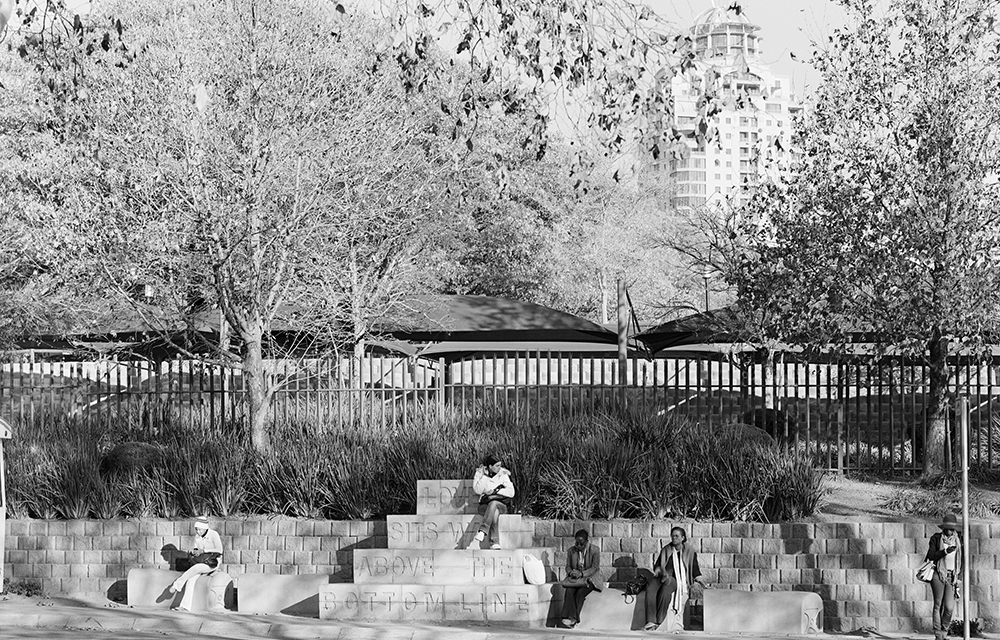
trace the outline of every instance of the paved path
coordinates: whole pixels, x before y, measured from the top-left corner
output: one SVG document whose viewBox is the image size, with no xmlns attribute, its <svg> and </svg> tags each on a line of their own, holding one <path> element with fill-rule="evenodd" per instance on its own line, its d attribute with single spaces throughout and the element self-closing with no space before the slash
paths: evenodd
<svg viewBox="0 0 1000 640">
<path fill-rule="evenodd" d="M 632 631 L 615 634 L 593 631 L 573 631 L 562 629 L 514 629 L 498 627 L 467 627 L 393 623 L 389 624 L 336 622 L 282 615 L 256 615 L 235 613 L 215 614 L 192 614 L 159 609 L 141 609 L 110 603 L 68 598 L 43 599 L 7 596 L 0 603 L 0 636 L 5 640 L 17 640 L 29 638 L 143 640 L 171 638 L 198 639 L 207 638 L 317 640 L 556 640 L 586 638 L 617 640 L 661 636 L 654 632 Z M 681 640 L 722 640 L 771 638 L 760 634 L 712 634 L 695 631 L 669 637 Z M 872 634 L 872 638 L 923 639 L 931 636 L 918 634 Z M 814 640 L 836 634 L 821 636 L 780 636 L 785 640 Z M 845 634 L 845 638 L 862 636 Z"/>
</svg>

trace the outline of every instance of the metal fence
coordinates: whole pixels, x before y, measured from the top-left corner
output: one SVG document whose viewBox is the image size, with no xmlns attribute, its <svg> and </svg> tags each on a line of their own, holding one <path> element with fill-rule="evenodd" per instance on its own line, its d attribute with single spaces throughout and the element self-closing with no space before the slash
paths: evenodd
<svg viewBox="0 0 1000 640">
<path fill-rule="evenodd" d="M 631 359 L 623 372 L 615 359 L 557 352 L 483 354 L 459 359 L 394 358 L 371 355 L 358 362 L 345 359 L 270 360 L 266 363 L 269 380 L 277 387 L 273 404 L 274 419 L 319 431 L 348 423 L 404 426 L 413 419 L 460 419 L 489 412 L 495 419 L 516 422 L 578 417 L 625 404 L 636 411 L 671 415 L 712 428 L 776 418 L 778 437 L 810 452 L 823 469 L 912 471 L 920 465 L 913 446 L 919 447 L 927 427 L 925 407 L 930 378 L 925 366 L 897 359 L 826 362 L 803 362 L 789 355 L 766 361 L 756 352 L 690 354 L 651 360 Z M 0 370 L 0 414 L 16 425 L 38 420 L 80 421 L 99 425 L 127 421 L 130 427 L 155 431 L 169 422 L 195 429 L 219 429 L 224 423 L 241 424 L 246 418 L 244 379 L 238 370 L 192 360 L 147 361 L 103 359 L 83 362 L 47 359 L 24 353 L 10 355 Z M 983 469 L 1000 467 L 1000 407 L 997 403 L 997 366 L 954 360 L 950 391 L 953 397 L 966 397 L 970 408 L 970 463 Z"/>
</svg>

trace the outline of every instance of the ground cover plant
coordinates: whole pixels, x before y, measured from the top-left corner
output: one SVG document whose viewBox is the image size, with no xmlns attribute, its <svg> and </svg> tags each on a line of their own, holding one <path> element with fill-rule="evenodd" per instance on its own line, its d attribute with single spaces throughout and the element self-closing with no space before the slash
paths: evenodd
<svg viewBox="0 0 1000 640">
<path fill-rule="evenodd" d="M 656 414 L 610 411 L 591 415 L 513 422 L 509 411 L 486 407 L 473 419 L 429 411 L 404 424 L 335 426 L 286 422 L 275 425 L 273 454 L 259 454 L 237 424 L 211 430 L 188 420 L 169 421 L 155 433 L 130 427 L 140 423 L 127 415 L 109 415 L 99 422 L 40 414 L 21 423 L 8 451 L 8 516 L 16 518 L 116 518 L 251 514 L 336 519 L 368 519 L 415 511 L 416 480 L 470 477 L 480 457 L 495 451 L 513 471 L 518 490 L 516 505 L 522 514 L 561 519 L 648 518 L 672 517 L 776 522 L 813 514 L 823 493 L 822 478 L 807 455 L 778 447 L 746 428 L 714 430 Z"/>
</svg>

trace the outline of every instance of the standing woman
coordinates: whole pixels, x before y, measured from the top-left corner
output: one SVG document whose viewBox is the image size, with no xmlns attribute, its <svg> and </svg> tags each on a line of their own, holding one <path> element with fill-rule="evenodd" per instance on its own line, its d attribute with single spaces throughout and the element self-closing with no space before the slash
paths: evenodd
<svg viewBox="0 0 1000 640">
<path fill-rule="evenodd" d="M 962 562 L 962 543 L 957 530 L 958 525 L 956 515 L 948 514 L 938 526 L 942 530 L 931 536 L 925 559 L 936 563 L 931 582 L 933 598 L 933 630 L 936 640 L 944 640 L 951 625 L 955 602 L 956 591 L 961 582 Z"/>
<path fill-rule="evenodd" d="M 692 584 L 697 583 L 704 587 L 710 586 L 702 579 L 696 552 L 687 542 L 686 531 L 680 527 L 672 527 L 671 532 L 671 542 L 662 548 L 654 565 L 654 576 L 649 582 L 645 591 L 646 624 L 644 630 L 655 630 L 666 621 L 667 626 L 663 631 L 676 632 L 684 630 L 683 619 Z"/>
</svg>

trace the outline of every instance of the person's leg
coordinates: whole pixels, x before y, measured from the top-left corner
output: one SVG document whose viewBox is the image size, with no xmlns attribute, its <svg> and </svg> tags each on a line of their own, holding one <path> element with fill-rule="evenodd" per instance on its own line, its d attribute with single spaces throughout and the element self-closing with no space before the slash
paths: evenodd
<svg viewBox="0 0 1000 640">
<path fill-rule="evenodd" d="M 178 578 L 170 587 L 173 592 L 184 591 L 180 607 L 190 609 L 190 603 L 193 596 L 194 586 L 193 581 L 196 577 L 213 572 L 215 569 L 203 563 L 194 564 Z M 188 601 L 187 605 L 183 604 Z"/>
<path fill-rule="evenodd" d="M 564 624 L 568 625 L 578 620 L 579 616 L 576 593 L 582 589 L 576 587 L 564 587 L 564 602 L 562 610 L 562 619 Z"/>
<path fill-rule="evenodd" d="M 579 623 L 586 598 L 592 590 L 588 585 L 577 589 L 574 595 L 575 599 L 575 605 L 576 613 L 574 617 L 574 622 Z"/>
<path fill-rule="evenodd" d="M 647 586 L 644 592 L 645 602 L 645 609 L 646 613 L 645 618 L 646 625 L 657 624 L 657 614 L 658 594 L 662 584 L 661 579 L 655 576 L 649 579 Z"/>
<path fill-rule="evenodd" d="M 499 516 L 507 513 L 508 509 L 506 505 L 499 501 L 495 501 L 490 504 L 494 507 L 488 532 L 489 540 L 491 547 L 499 547 Z"/>
<path fill-rule="evenodd" d="M 940 627 L 942 631 L 942 637 L 947 636 L 952 620 L 955 602 L 955 592 L 954 585 L 950 583 L 942 583 L 943 589 L 940 610 Z"/>
<path fill-rule="evenodd" d="M 941 640 L 945 638 L 947 630 L 942 627 L 943 618 L 942 613 L 942 606 L 946 590 L 949 585 L 946 585 L 935 572 L 930 583 L 933 596 L 932 623 L 932 629 L 936 639 Z"/>
<path fill-rule="evenodd" d="M 666 617 L 672 598 L 677 587 L 676 579 L 672 576 L 667 576 L 662 579 L 663 585 L 659 592 L 659 596 L 657 600 L 656 619 L 657 624 L 662 624 Z"/>
</svg>

